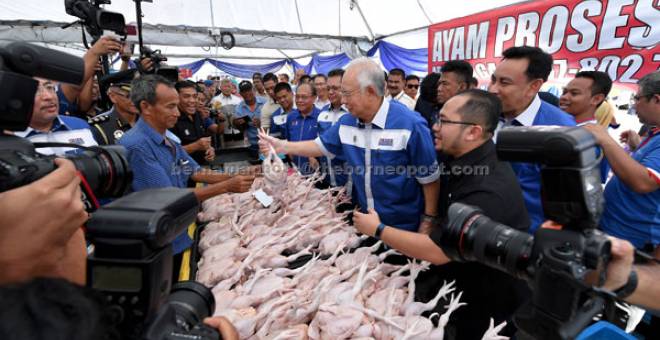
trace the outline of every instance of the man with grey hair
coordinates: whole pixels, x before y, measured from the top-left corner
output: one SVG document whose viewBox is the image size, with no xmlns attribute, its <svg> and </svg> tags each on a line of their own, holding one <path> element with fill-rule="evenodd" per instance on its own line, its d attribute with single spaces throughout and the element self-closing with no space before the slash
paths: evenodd
<svg viewBox="0 0 660 340">
<path fill-rule="evenodd" d="M 593 134 L 597 142 L 601 146 L 614 174 L 613 178 L 607 183 L 604 193 L 605 207 L 600 223 L 601 229 L 609 234 L 629 241 L 637 248 L 649 247 L 656 250 L 656 256 L 660 256 L 658 245 L 660 244 L 660 172 L 660 138 L 656 137 L 660 134 L 660 109 L 660 71 L 656 71 L 640 79 L 634 105 L 640 122 L 653 127 L 646 138 L 642 142 L 631 156 L 609 135 L 605 127 L 593 124 L 583 126 Z"/>
<path fill-rule="evenodd" d="M 346 70 L 341 83 L 342 102 L 352 114 L 342 116 L 339 121 L 314 141 L 294 142 L 284 141 L 262 134 L 260 144 L 262 152 L 267 152 L 270 143 L 276 151 L 299 156 L 314 157 L 325 156 L 331 159 L 338 157 L 345 159 L 354 184 L 354 192 L 361 210 L 376 209 L 385 224 L 409 231 L 431 232 L 436 217 L 440 173 L 429 129 L 421 116 L 397 102 L 384 100 L 385 79 L 382 71 L 377 64 L 366 58 L 360 58 L 351 62 Z"/>
<path fill-rule="evenodd" d="M 179 96 L 172 83 L 161 76 L 155 75 L 148 75 L 132 81 L 131 99 L 140 114 L 138 122 L 120 139 L 119 144 L 126 148 L 129 163 L 133 173 L 132 190 L 137 191 L 153 188 L 175 187 L 186 188 L 189 179 L 198 182 L 209 183 L 209 186 L 192 189 L 200 202 L 219 194 L 229 192 L 244 192 L 248 190 L 254 180 L 254 176 L 235 176 L 209 171 L 203 171 L 200 167 L 184 150 L 181 145 L 171 140 L 166 134 L 167 130 L 174 127 L 180 115 L 178 108 Z M 192 241 L 184 231 L 173 243 L 174 254 L 179 254 L 192 245 Z"/>
</svg>

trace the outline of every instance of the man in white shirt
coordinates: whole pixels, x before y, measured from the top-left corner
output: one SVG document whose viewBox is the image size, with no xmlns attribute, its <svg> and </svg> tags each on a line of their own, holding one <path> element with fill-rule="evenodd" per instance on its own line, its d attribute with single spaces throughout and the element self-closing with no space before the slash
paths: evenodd
<svg viewBox="0 0 660 340">
<path fill-rule="evenodd" d="M 414 110 L 415 101 L 411 98 L 403 91 L 405 83 L 405 72 L 401 69 L 395 68 L 390 70 L 389 74 L 387 78 L 387 87 L 389 94 L 386 98 L 389 101 L 394 100 L 399 102 L 404 105 L 411 110 Z"/>
<path fill-rule="evenodd" d="M 214 97 L 211 101 L 212 105 L 216 102 L 221 102 L 222 106 L 231 105 L 237 105 L 241 103 L 242 99 L 237 96 L 232 94 L 232 81 L 228 78 L 224 78 L 226 79 L 222 79 L 220 87 L 221 93 L 220 95 Z"/>
<path fill-rule="evenodd" d="M 317 94 L 317 98 L 315 104 L 316 107 L 320 110 L 331 103 L 328 97 L 328 92 L 327 77 L 323 74 L 318 74 L 313 77 L 313 85 L 315 88 Z"/>
<path fill-rule="evenodd" d="M 271 118 L 272 114 L 280 108 L 280 105 L 277 103 L 274 89 L 278 82 L 278 79 L 276 75 L 272 73 L 266 73 L 263 78 L 263 84 L 265 91 L 267 94 L 267 100 L 262 108 L 261 113 L 261 126 L 264 130 L 268 130 L 271 126 Z"/>
</svg>

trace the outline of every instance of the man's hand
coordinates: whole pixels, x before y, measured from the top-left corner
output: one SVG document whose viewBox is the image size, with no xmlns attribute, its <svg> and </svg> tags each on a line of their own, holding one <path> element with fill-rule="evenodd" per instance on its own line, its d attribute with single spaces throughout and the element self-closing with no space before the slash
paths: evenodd
<svg viewBox="0 0 660 340">
<path fill-rule="evenodd" d="M 601 145 L 602 146 L 606 141 L 611 140 L 611 138 L 608 133 L 606 128 L 602 126 L 594 124 L 587 124 L 583 126 L 582 127 L 589 131 L 593 135 L 596 140 L 597 144 Z"/>
<path fill-rule="evenodd" d="M 625 131 L 620 134 L 620 142 L 628 145 L 630 150 L 632 151 L 636 150 L 639 145 L 641 142 L 641 138 L 638 133 L 632 130 L 627 130 L 629 131 Z"/>
<path fill-rule="evenodd" d="M 213 147 L 208 147 L 210 148 L 206 149 L 205 156 L 205 160 L 212 162 L 215 158 L 215 151 Z"/>
<path fill-rule="evenodd" d="M 419 227 L 418 232 L 422 234 L 430 235 L 432 231 L 434 226 L 432 221 L 424 220 L 423 219 L 420 223 Z"/>
<path fill-rule="evenodd" d="M 210 145 L 211 142 L 210 137 L 202 137 L 195 142 L 197 145 L 197 150 L 207 150 L 210 148 L 211 144 Z"/>
<path fill-rule="evenodd" d="M 91 48 L 89 52 L 94 54 L 95 56 L 99 57 L 110 54 L 119 52 L 122 50 L 123 46 L 119 41 L 112 37 L 104 36 L 99 39 Z"/>
<path fill-rule="evenodd" d="M 218 330 L 222 339 L 225 340 L 239 340 L 239 335 L 237 331 L 230 321 L 224 317 L 220 316 L 215 316 L 213 317 L 209 317 L 204 319 L 205 324 Z"/>
<path fill-rule="evenodd" d="M 603 288 L 613 291 L 622 287 L 627 283 L 632 267 L 634 259 L 634 248 L 630 242 L 612 237 L 609 237 L 611 244 L 611 253 L 612 257 L 607 268 L 607 277 L 605 282 Z"/>
<path fill-rule="evenodd" d="M 81 200 L 80 179 L 72 162 L 64 159 L 56 159 L 55 164 L 59 167 L 51 173 L 33 183 L 0 194 L 0 214 L 2 218 L 0 225 L 0 266 L 3 270 L 0 274 L 0 282 L 5 282 L 25 280 L 41 274 L 54 268 L 64 255 L 68 243 L 74 233 L 86 222 L 88 215 Z"/>
<path fill-rule="evenodd" d="M 268 135 L 263 131 L 259 131 L 259 147 L 262 154 L 266 155 L 270 152 L 270 148 L 273 147 L 276 153 L 286 153 L 285 149 L 287 141 L 276 138 Z"/>
<path fill-rule="evenodd" d="M 151 58 L 141 58 L 140 61 L 140 65 L 142 69 L 143 70 L 148 72 L 153 70 L 154 66 L 154 64 Z"/>
<path fill-rule="evenodd" d="M 251 187 L 254 181 L 255 177 L 254 175 L 237 175 L 226 181 L 221 183 L 226 183 L 228 192 L 239 193 L 248 192 Z"/>
<path fill-rule="evenodd" d="M 312 169 L 317 170 L 319 167 L 320 166 L 318 160 L 314 157 L 309 157 L 308 160 L 309 160 L 309 164 Z"/>
<path fill-rule="evenodd" d="M 353 222 L 355 227 L 363 234 L 370 236 L 374 236 L 378 225 L 381 223 L 380 219 L 377 213 L 374 209 L 368 209 L 368 214 L 361 213 L 357 208 L 353 212 Z"/>
</svg>

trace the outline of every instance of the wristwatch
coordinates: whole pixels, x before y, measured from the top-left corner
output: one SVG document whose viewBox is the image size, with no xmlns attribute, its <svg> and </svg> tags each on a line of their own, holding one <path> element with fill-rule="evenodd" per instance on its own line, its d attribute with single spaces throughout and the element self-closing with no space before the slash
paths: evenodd
<svg viewBox="0 0 660 340">
<path fill-rule="evenodd" d="M 377 227 L 376 232 L 375 230 L 374 238 L 377 238 L 375 239 L 380 240 L 381 236 L 382 233 L 385 227 L 386 226 L 382 223 L 380 223 Z"/>
<path fill-rule="evenodd" d="M 638 278 L 637 274 L 635 270 L 631 270 L 627 283 L 625 285 L 614 291 L 615 294 L 618 299 L 623 299 L 629 296 L 634 292 L 637 287 L 638 283 Z"/>
<path fill-rule="evenodd" d="M 436 225 L 438 221 L 438 218 L 439 217 L 426 214 L 422 214 L 421 218 L 422 222 L 429 222 L 433 224 L 431 225 Z"/>
</svg>

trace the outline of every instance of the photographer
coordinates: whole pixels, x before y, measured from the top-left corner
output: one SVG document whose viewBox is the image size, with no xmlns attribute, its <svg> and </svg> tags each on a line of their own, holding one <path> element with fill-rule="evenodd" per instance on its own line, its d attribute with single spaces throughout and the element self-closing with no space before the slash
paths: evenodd
<svg viewBox="0 0 660 340">
<path fill-rule="evenodd" d="M 592 124 L 583 126 L 591 132 L 602 149 L 610 165 L 614 175 L 605 187 L 604 193 L 605 205 L 600 225 L 603 231 L 613 236 L 630 241 L 636 248 L 649 247 L 656 250 L 660 242 L 660 216 L 659 212 L 660 203 L 660 138 L 656 138 L 660 132 L 656 126 L 660 125 L 660 70 L 641 78 L 638 84 L 639 89 L 635 97 L 635 108 L 641 123 L 656 127 L 650 131 L 648 136 L 643 140 L 633 154 L 629 155 L 608 133 L 605 127 Z"/>
<path fill-rule="evenodd" d="M 500 101 L 493 95 L 481 90 L 467 90 L 451 98 L 444 104 L 434 128 L 436 149 L 450 157 L 443 168 L 443 184 L 440 194 L 438 210 L 440 221 L 446 223 L 448 207 L 453 203 L 459 202 L 476 206 L 482 209 L 486 215 L 497 221 L 525 232 L 530 224 L 521 192 L 510 164 L 498 161 L 494 144 L 491 139 L 501 111 Z M 368 215 L 355 211 L 353 220 L 356 227 L 362 233 L 379 238 L 386 244 L 408 256 L 441 265 L 426 275 L 418 285 L 423 294 L 417 294 L 417 301 L 428 301 L 434 296 L 444 280 L 456 280 L 456 286 L 463 291 L 467 306 L 460 308 L 453 315 L 448 328 L 455 327 L 447 332 L 457 339 L 479 339 L 489 324 L 489 319 L 494 317 L 496 324 L 507 320 L 508 326 L 503 333 L 511 335 L 515 330 L 510 319 L 516 309 L 522 302 L 527 290 L 522 283 L 497 270 L 478 263 L 452 263 L 440 247 L 440 238 L 445 226 L 436 226 L 430 235 L 406 231 L 384 225 L 375 211 L 370 209 Z"/>
<path fill-rule="evenodd" d="M 88 215 L 81 200 L 80 179 L 72 162 L 62 159 L 55 159 L 57 169 L 43 178 L 24 186 L 0 193 L 0 214 L 2 218 L 0 225 L 0 269 L 0 284 L 26 281 L 38 276 L 62 277 L 80 284 L 84 283 L 85 254 L 85 245 L 81 226 L 87 221 Z"/>
<path fill-rule="evenodd" d="M 627 241 L 611 237 L 609 238 L 612 243 L 612 258 L 607 268 L 607 279 L 602 288 L 615 292 L 626 291 L 622 297 L 626 301 L 649 309 L 660 310 L 660 281 L 660 267 L 657 263 L 653 264 L 634 265 L 634 247 Z M 631 272 L 634 271 L 637 278 L 631 280 Z M 657 253 L 655 258 L 660 259 Z"/>
<path fill-rule="evenodd" d="M 63 115 L 67 113 L 72 114 L 76 114 L 79 112 L 87 112 L 90 108 L 94 101 L 93 98 L 92 86 L 88 83 L 92 81 L 100 59 L 103 56 L 122 51 L 122 47 L 121 43 L 112 37 L 104 36 L 94 43 L 91 48 L 87 51 L 83 57 L 84 63 L 84 72 L 83 81 L 79 84 L 62 84 L 58 90 L 59 114 Z"/>
<path fill-rule="evenodd" d="M 230 192 L 245 192 L 249 189 L 254 179 L 254 175 L 240 175 L 236 176 L 210 171 L 200 171 L 200 166 L 184 150 L 181 146 L 166 136 L 167 129 L 173 128 L 179 119 L 180 115 L 178 108 L 179 96 L 172 83 L 159 75 L 147 75 L 133 81 L 131 95 L 131 99 L 139 111 L 141 117 L 133 128 L 123 136 L 119 143 L 127 149 L 129 162 L 134 174 L 132 189 L 138 191 L 150 188 L 158 188 L 173 187 L 186 188 L 189 180 L 211 184 L 205 187 L 192 189 L 200 202 L 219 194 Z M 173 245 L 175 255 L 179 254 L 192 245 L 192 241 L 184 231 L 175 241 Z"/>
</svg>

